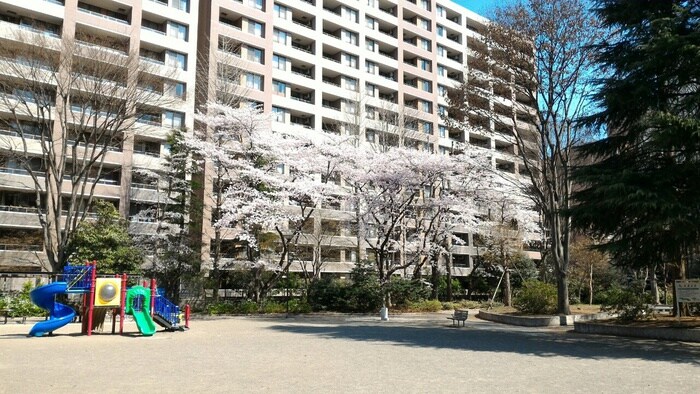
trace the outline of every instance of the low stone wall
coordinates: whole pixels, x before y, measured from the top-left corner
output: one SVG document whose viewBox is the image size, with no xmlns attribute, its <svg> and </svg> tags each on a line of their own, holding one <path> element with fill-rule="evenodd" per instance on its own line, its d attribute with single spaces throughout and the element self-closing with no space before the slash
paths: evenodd
<svg viewBox="0 0 700 394">
<path fill-rule="evenodd" d="M 550 316 L 521 316 L 505 314 L 501 314 L 479 310 L 478 317 L 482 319 L 505 324 L 530 327 L 565 326 L 569 326 L 578 321 L 588 321 L 608 318 L 611 316 L 607 313 L 601 313 L 585 315 L 572 315 Z"/>
<path fill-rule="evenodd" d="M 668 340 L 691 342 L 700 342 L 700 329 L 641 327 L 636 326 L 634 327 L 619 325 L 590 322 L 574 322 L 574 332 L 590 334 L 622 336 L 653 339 Z"/>
</svg>

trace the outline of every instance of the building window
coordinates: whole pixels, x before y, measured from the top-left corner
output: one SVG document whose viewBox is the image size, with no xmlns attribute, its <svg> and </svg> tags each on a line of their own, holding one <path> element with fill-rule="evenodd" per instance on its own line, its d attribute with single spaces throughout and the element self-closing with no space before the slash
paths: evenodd
<svg viewBox="0 0 700 394">
<path fill-rule="evenodd" d="M 351 100 L 345 100 L 344 103 L 345 112 L 351 114 L 355 114 L 357 111 L 357 103 Z"/>
<path fill-rule="evenodd" d="M 374 52 L 376 43 L 374 40 L 370 39 L 366 39 L 366 49 L 372 52 Z"/>
<path fill-rule="evenodd" d="M 279 4 L 274 4 L 274 15 L 280 19 L 287 19 L 287 7 L 284 6 Z"/>
<path fill-rule="evenodd" d="M 438 105 L 438 114 L 441 116 L 446 116 L 447 114 L 447 107 L 442 105 Z"/>
<path fill-rule="evenodd" d="M 445 36 L 445 28 L 443 26 L 439 25 L 437 25 L 437 35 L 443 37 Z"/>
<path fill-rule="evenodd" d="M 282 96 L 286 96 L 286 83 L 279 81 L 275 80 L 274 82 L 273 80 L 273 92 L 278 95 Z"/>
<path fill-rule="evenodd" d="M 439 5 L 437 5 L 436 8 L 436 12 L 438 16 L 444 17 L 446 15 L 445 8 Z"/>
<path fill-rule="evenodd" d="M 285 123 L 286 114 L 286 110 L 282 108 L 273 106 L 272 109 L 272 117 L 274 121 L 282 123 Z"/>
<path fill-rule="evenodd" d="M 366 60 L 365 67 L 366 72 L 371 74 L 375 74 L 376 70 L 376 63 L 372 62 L 374 61 Z"/>
<path fill-rule="evenodd" d="M 258 37 L 264 37 L 264 33 L 263 24 L 254 20 L 250 19 L 248 19 L 248 33 L 254 35 Z"/>
<path fill-rule="evenodd" d="M 446 53 L 445 48 L 439 45 L 437 47 L 437 55 L 441 57 L 445 57 L 446 55 Z"/>
<path fill-rule="evenodd" d="M 343 53 L 342 56 L 342 63 L 346 66 L 351 67 L 357 69 L 358 67 L 358 57 L 347 53 Z"/>
<path fill-rule="evenodd" d="M 357 33 L 346 30 L 342 30 L 341 33 L 342 37 L 342 41 L 355 45 L 358 45 L 358 35 Z"/>
<path fill-rule="evenodd" d="M 188 41 L 188 27 L 184 25 L 170 21 L 168 21 L 167 26 L 167 30 L 168 36 L 177 38 L 184 41 Z"/>
<path fill-rule="evenodd" d="M 345 88 L 352 91 L 358 91 L 358 80 L 354 78 L 348 77 L 344 77 Z"/>
<path fill-rule="evenodd" d="M 247 60 L 257 63 L 262 64 L 264 64 L 264 51 L 261 49 L 249 46 L 248 45 L 246 49 L 247 51 Z"/>
<path fill-rule="evenodd" d="M 421 83 L 422 90 L 428 92 L 432 92 L 432 82 L 427 80 L 422 80 Z"/>
<path fill-rule="evenodd" d="M 367 96 L 374 97 L 376 96 L 375 91 L 376 93 L 376 87 L 375 85 L 370 83 L 366 83 L 366 91 L 365 93 Z"/>
<path fill-rule="evenodd" d="M 250 6 L 259 10 L 263 10 L 264 8 L 264 0 L 248 0 L 248 3 Z"/>
<path fill-rule="evenodd" d="M 273 55 L 273 67 L 280 70 L 286 71 L 286 58 L 282 56 L 277 55 Z"/>
<path fill-rule="evenodd" d="M 444 66 L 438 65 L 437 72 L 439 76 L 446 76 L 446 68 Z"/>
<path fill-rule="evenodd" d="M 184 126 L 184 119 L 185 115 L 182 113 L 171 111 L 164 111 L 164 119 L 163 126 L 173 128 L 180 128 Z"/>
<path fill-rule="evenodd" d="M 445 86 L 438 84 L 437 87 L 438 91 L 438 95 L 442 97 L 446 97 L 447 95 L 447 89 Z"/>
<path fill-rule="evenodd" d="M 262 75 L 251 73 L 247 73 L 246 76 L 246 87 L 252 89 L 262 91 L 263 89 L 263 79 Z"/>
<path fill-rule="evenodd" d="M 428 113 L 432 113 L 432 103 L 428 101 L 423 100 L 421 103 L 422 111 Z"/>
<path fill-rule="evenodd" d="M 359 19 L 358 18 L 358 11 L 354 9 L 347 7 L 343 6 L 341 13 L 344 18 L 354 23 L 358 23 Z"/>
<path fill-rule="evenodd" d="M 370 29 L 374 30 L 375 24 L 375 19 L 371 17 L 367 16 L 366 19 L 366 27 Z"/>
<path fill-rule="evenodd" d="M 423 50 L 430 51 L 431 49 L 431 41 L 423 38 L 420 38 L 420 46 Z"/>
<path fill-rule="evenodd" d="M 366 141 L 371 143 L 375 142 L 375 138 L 376 132 L 373 130 L 366 130 L 365 134 L 366 138 Z"/>
<path fill-rule="evenodd" d="M 426 122 L 422 124 L 422 128 L 424 133 L 430 135 L 432 135 L 433 127 L 432 123 Z"/>
<path fill-rule="evenodd" d="M 287 39 L 288 33 L 284 31 L 276 29 L 274 29 L 273 34 L 273 41 L 279 43 L 286 45 L 287 43 Z"/>
<path fill-rule="evenodd" d="M 165 55 L 165 61 L 166 65 L 184 70 L 187 70 L 187 55 L 168 50 L 166 50 Z"/>
<path fill-rule="evenodd" d="M 173 7 L 182 11 L 189 12 L 189 0 L 174 0 L 172 7 Z"/>
<path fill-rule="evenodd" d="M 446 138 L 447 134 L 447 131 L 445 126 L 441 125 L 439 127 L 439 136 L 442 138 Z"/>
<path fill-rule="evenodd" d="M 426 59 L 420 58 L 418 60 L 418 65 L 421 70 L 427 71 L 431 71 L 431 61 Z"/>
<path fill-rule="evenodd" d="M 186 84 L 181 82 L 175 81 L 165 81 L 164 84 L 164 93 L 170 96 L 179 98 L 184 99 L 186 95 Z"/>
<path fill-rule="evenodd" d="M 430 0 L 420 0 L 420 6 L 424 9 L 430 11 L 431 9 L 431 4 Z"/>
<path fill-rule="evenodd" d="M 419 27 L 420 27 L 426 30 L 431 31 L 431 25 L 429 20 L 423 18 L 419 18 L 418 20 L 419 24 L 418 22 Z"/>
</svg>

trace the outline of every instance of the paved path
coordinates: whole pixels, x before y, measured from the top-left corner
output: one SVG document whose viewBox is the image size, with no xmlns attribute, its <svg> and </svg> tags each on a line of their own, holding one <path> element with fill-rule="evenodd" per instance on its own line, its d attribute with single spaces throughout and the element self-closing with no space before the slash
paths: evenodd
<svg viewBox="0 0 700 394">
<path fill-rule="evenodd" d="M 218 392 L 237 393 L 260 392 L 288 393 L 385 392 L 431 393 L 436 392 L 516 392 L 695 393 L 700 389 L 700 345 L 694 344 L 580 335 L 563 329 L 536 329 L 505 326 L 470 318 L 465 328 L 453 328 L 443 314 L 393 316 L 387 323 L 367 316 L 255 317 L 243 317 L 194 321 L 190 331 L 182 333 L 158 332 L 154 337 L 97 335 L 91 337 L 79 336 L 77 323 L 62 329 L 54 337 L 26 338 L 30 324 L 0 325 L 0 393 L 43 392 Z M 127 324 L 127 331 L 135 331 L 134 324 Z"/>
</svg>

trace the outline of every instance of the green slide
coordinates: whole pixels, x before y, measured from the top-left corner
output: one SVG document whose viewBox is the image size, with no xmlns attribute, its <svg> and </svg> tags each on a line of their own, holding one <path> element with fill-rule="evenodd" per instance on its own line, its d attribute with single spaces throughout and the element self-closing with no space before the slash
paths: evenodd
<svg viewBox="0 0 700 394">
<path fill-rule="evenodd" d="M 155 324 L 150 315 L 150 290 L 142 286 L 135 286 L 127 290 L 125 304 L 126 302 L 125 313 L 133 316 L 139 330 L 144 336 L 152 336 L 156 331 Z"/>
</svg>

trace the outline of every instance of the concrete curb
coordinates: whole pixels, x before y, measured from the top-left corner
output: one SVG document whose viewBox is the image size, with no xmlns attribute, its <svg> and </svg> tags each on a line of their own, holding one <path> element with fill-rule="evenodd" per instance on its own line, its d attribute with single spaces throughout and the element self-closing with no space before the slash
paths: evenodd
<svg viewBox="0 0 700 394">
<path fill-rule="evenodd" d="M 574 331 L 579 333 L 603 335 L 609 335 L 630 337 L 654 339 L 690 342 L 700 342 L 700 329 L 667 328 L 647 327 L 633 327 L 591 322 L 574 322 Z"/>
<path fill-rule="evenodd" d="M 585 315 L 571 315 L 549 316 L 521 316 L 501 314 L 479 310 L 477 317 L 481 319 L 505 324 L 529 327 L 569 326 L 579 321 L 586 321 L 603 319 L 611 317 L 608 313 L 601 313 Z"/>
</svg>

